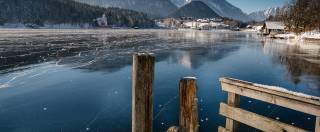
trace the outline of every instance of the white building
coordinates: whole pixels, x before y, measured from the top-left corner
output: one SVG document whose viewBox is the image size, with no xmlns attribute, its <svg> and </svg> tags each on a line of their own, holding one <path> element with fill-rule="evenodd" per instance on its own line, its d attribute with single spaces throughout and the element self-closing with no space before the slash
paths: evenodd
<svg viewBox="0 0 320 132">
<path fill-rule="evenodd" d="M 103 14 L 101 18 L 97 18 L 97 23 L 99 27 L 107 27 L 108 26 L 108 22 L 107 18 L 105 14 Z"/>
<path fill-rule="evenodd" d="M 222 22 L 212 22 L 214 21 L 209 22 L 205 21 L 207 22 L 201 21 L 203 22 L 199 21 L 187 21 L 189 22 L 185 22 L 183 23 L 184 27 L 185 27 L 193 29 L 200 29 L 204 30 L 217 29 L 225 29 L 229 28 L 229 25 L 227 25 Z"/>
<path fill-rule="evenodd" d="M 195 29 L 199 28 L 199 22 L 193 21 L 187 21 L 189 22 L 185 22 L 183 23 L 184 27 L 191 28 L 191 29 Z"/>
</svg>

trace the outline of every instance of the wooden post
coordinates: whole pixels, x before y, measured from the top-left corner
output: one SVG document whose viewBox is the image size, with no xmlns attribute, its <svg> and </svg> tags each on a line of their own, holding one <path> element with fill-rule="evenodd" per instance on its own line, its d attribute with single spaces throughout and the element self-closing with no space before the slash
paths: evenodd
<svg viewBox="0 0 320 132">
<path fill-rule="evenodd" d="M 315 131 L 316 132 L 320 132 L 320 117 L 319 116 L 317 117 L 316 118 Z"/>
<path fill-rule="evenodd" d="M 228 99 L 227 103 L 229 106 L 238 107 L 240 106 L 240 95 L 238 95 L 234 93 L 228 92 Z M 229 131 L 234 132 L 238 131 L 239 122 L 236 121 L 229 118 L 226 118 L 226 129 Z"/>
<path fill-rule="evenodd" d="M 132 86 L 132 132 L 152 132 L 153 118 L 153 89 L 154 73 L 154 69 L 155 59 L 153 55 L 148 53 L 138 53 L 133 55 L 133 59 Z"/>
<path fill-rule="evenodd" d="M 177 126 L 173 126 L 171 127 L 166 131 L 169 132 L 180 132 L 180 128 Z"/>
<path fill-rule="evenodd" d="M 197 93 L 196 78 L 192 77 L 186 77 L 180 80 L 180 90 L 179 88 L 180 94 L 180 117 L 179 122 L 180 128 L 182 132 L 198 132 L 199 126 L 198 107 L 198 102 L 196 94 Z"/>
</svg>

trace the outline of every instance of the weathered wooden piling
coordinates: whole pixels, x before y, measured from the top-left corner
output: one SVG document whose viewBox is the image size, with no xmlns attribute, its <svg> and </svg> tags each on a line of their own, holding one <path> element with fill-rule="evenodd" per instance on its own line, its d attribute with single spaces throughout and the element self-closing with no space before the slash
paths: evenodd
<svg viewBox="0 0 320 132">
<path fill-rule="evenodd" d="M 166 131 L 169 132 L 181 132 L 180 129 L 181 128 L 177 126 L 173 126 L 171 127 Z"/>
<path fill-rule="evenodd" d="M 228 98 L 227 102 L 229 106 L 236 107 L 236 108 L 240 106 L 240 95 L 234 93 L 228 92 Z M 232 119 L 226 118 L 226 127 L 229 131 L 233 132 L 237 132 L 238 130 L 239 124 L 240 123 Z"/>
<path fill-rule="evenodd" d="M 133 59 L 132 90 L 132 132 L 152 132 L 153 110 L 153 91 L 154 73 L 154 69 L 155 59 L 153 55 L 149 53 L 138 53 L 133 55 Z"/>
<path fill-rule="evenodd" d="M 316 118 L 315 131 L 316 132 L 320 132 L 320 116 L 317 116 Z"/>
<path fill-rule="evenodd" d="M 192 77 L 186 77 L 182 79 L 181 78 L 179 87 L 180 95 L 180 112 L 179 123 L 180 131 L 183 132 L 198 132 L 199 127 L 198 102 L 196 94 L 197 93 L 197 89 L 196 78 Z"/>
</svg>

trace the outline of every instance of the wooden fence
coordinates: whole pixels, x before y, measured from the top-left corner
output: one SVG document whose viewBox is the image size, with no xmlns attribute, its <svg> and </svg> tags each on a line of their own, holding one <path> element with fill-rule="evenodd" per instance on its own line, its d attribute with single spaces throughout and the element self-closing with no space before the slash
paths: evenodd
<svg viewBox="0 0 320 132">
<path fill-rule="evenodd" d="M 302 129 L 294 126 L 283 123 L 276 120 L 253 113 L 239 108 L 240 100 L 240 96 L 244 96 L 258 100 L 273 104 L 284 107 L 316 116 L 315 128 L 315 132 L 320 132 L 320 98 L 318 97 L 307 95 L 286 90 L 287 89 L 271 86 L 267 86 L 239 80 L 228 78 L 221 78 L 220 81 L 222 86 L 222 90 L 228 92 L 228 99 L 227 104 L 223 103 L 220 104 L 220 114 L 226 117 L 226 127 L 219 127 L 219 132 L 228 132 L 237 131 L 239 123 L 243 123 L 247 125 L 258 129 L 263 131 L 272 132 L 304 132 L 307 131 Z"/>
<path fill-rule="evenodd" d="M 220 114 L 226 117 L 226 126 L 217 128 L 219 132 L 233 132 L 239 130 L 237 129 L 240 122 L 263 131 L 272 132 L 305 132 L 306 130 L 271 119 L 239 108 L 240 104 L 240 96 L 244 96 L 284 107 L 309 114 L 316 116 L 315 132 L 320 132 L 320 98 L 318 97 L 292 92 L 282 88 L 267 86 L 229 78 L 221 78 L 220 81 L 222 86 L 222 90 L 228 92 L 228 98 L 227 103 L 220 103 Z M 155 59 L 152 53 L 139 53 L 134 55 L 133 56 L 133 66 L 132 97 L 132 132 L 152 132 L 153 112 L 153 92 L 154 70 Z M 199 117 L 198 108 L 197 89 L 196 78 L 192 77 L 185 77 L 180 80 L 179 86 L 180 98 L 180 104 L 179 125 L 170 127 L 167 132 L 199 132 Z"/>
</svg>

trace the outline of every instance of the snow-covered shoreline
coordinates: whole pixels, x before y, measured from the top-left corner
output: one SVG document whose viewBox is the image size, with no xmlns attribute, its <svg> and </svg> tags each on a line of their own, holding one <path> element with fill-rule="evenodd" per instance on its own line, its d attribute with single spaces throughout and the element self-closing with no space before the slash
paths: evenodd
<svg viewBox="0 0 320 132">
<path fill-rule="evenodd" d="M 300 41 L 311 40 L 316 41 L 320 41 L 320 30 L 311 30 L 313 31 L 304 32 L 298 35 L 292 32 L 282 34 L 278 34 L 270 37 L 273 37 L 271 38 L 282 39 L 288 39 L 299 42 Z M 261 33 L 261 30 L 262 26 L 255 26 L 251 29 L 245 29 L 241 31 L 248 32 L 254 32 Z"/>
<path fill-rule="evenodd" d="M 286 39 L 290 39 L 298 41 L 311 40 L 320 41 L 320 30 L 315 30 L 311 31 L 305 32 L 299 35 L 297 35 L 293 33 L 282 34 L 278 34 L 274 36 L 275 38 Z"/>
</svg>

